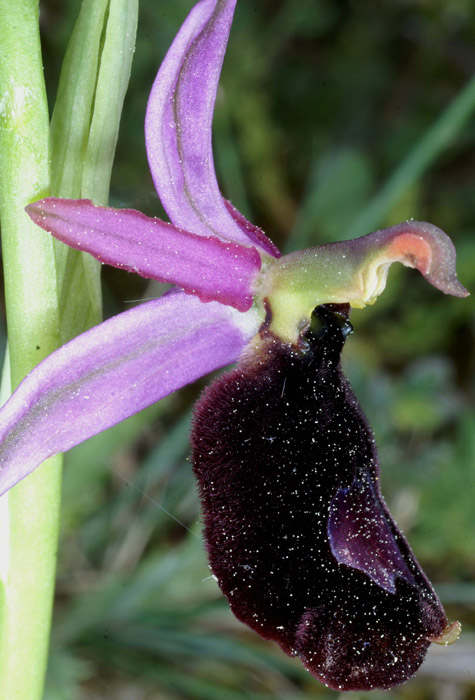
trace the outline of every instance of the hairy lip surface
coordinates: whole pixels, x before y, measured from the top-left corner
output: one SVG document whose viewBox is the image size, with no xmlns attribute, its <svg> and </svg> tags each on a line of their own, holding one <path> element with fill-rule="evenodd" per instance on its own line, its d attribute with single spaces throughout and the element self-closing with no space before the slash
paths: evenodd
<svg viewBox="0 0 475 700">
<path fill-rule="evenodd" d="M 320 306 L 300 352 L 268 335 L 261 340 L 259 359 L 243 360 L 236 369 L 215 381 L 204 393 L 197 406 L 192 437 L 194 471 L 198 480 L 204 510 L 205 536 L 211 567 L 236 616 L 266 639 L 276 640 L 287 654 L 299 656 L 309 671 L 327 685 L 340 690 L 365 690 L 391 687 L 407 680 L 422 663 L 429 644 L 428 638 L 440 635 L 448 623 L 441 604 L 388 511 L 378 487 L 379 470 L 373 435 L 340 367 L 340 355 L 347 333 L 339 316 Z"/>
</svg>

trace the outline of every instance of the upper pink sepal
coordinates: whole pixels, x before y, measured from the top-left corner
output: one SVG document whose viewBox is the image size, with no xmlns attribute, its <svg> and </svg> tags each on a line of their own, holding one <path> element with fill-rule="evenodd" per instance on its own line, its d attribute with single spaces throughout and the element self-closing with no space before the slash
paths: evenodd
<svg viewBox="0 0 475 700">
<path fill-rule="evenodd" d="M 173 224 L 200 235 L 213 235 L 225 239 L 254 244 L 272 256 L 278 255 L 275 247 L 261 231 L 256 236 L 256 229 L 240 215 L 228 210 L 218 187 L 213 161 L 211 128 L 217 87 L 233 17 L 236 0 L 201 0 L 193 8 L 183 24 L 160 67 L 149 98 L 145 124 L 146 147 L 151 172 L 159 197 Z"/>
</svg>

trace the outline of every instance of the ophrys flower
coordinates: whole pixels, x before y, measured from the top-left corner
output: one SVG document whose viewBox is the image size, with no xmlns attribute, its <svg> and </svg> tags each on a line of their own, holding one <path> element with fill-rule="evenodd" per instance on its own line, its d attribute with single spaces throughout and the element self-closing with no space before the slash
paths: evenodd
<svg viewBox="0 0 475 700">
<path fill-rule="evenodd" d="M 214 369 L 239 360 L 237 369 L 217 380 L 199 402 L 192 438 L 194 463 L 204 505 L 207 543 L 211 566 L 236 615 L 266 638 L 276 640 L 288 654 L 298 654 L 310 671 L 329 686 L 349 690 L 391 686 L 407 679 L 419 667 L 430 641 L 448 642 L 456 635 L 457 625 L 449 625 L 439 600 L 384 505 L 378 486 L 378 465 L 371 431 L 340 369 L 339 357 L 349 329 L 348 308 L 373 303 L 384 288 L 389 265 L 396 260 L 418 269 L 433 286 L 457 297 L 468 294 L 455 277 L 455 250 L 446 235 L 433 225 L 411 221 L 355 240 L 316 247 L 282 257 L 268 238 L 222 198 L 216 181 L 211 148 L 211 124 L 216 90 L 236 0 L 201 0 L 188 16 L 161 67 L 151 92 L 146 121 L 147 152 L 157 191 L 172 223 L 168 224 L 133 211 L 95 207 L 91 202 L 47 199 L 28 206 L 29 214 L 40 226 L 68 244 L 91 253 L 101 261 L 180 286 L 178 290 L 115 317 L 83 334 L 46 359 L 26 378 L 0 413 L 0 488 L 5 492 L 48 456 L 67 449 Z"/>
</svg>

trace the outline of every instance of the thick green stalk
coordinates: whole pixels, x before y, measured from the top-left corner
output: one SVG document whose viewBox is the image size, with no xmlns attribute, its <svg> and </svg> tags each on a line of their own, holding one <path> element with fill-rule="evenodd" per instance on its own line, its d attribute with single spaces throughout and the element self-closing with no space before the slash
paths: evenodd
<svg viewBox="0 0 475 700">
<path fill-rule="evenodd" d="M 84 0 L 65 60 L 51 132 L 51 160 L 48 151 L 49 128 L 38 33 L 38 0 L 0 0 L 0 199 L 12 388 L 42 359 L 63 342 L 100 320 L 101 310 L 99 267 L 93 259 L 65 247 L 34 226 L 24 212 L 25 204 L 50 194 L 73 197 L 92 197 L 99 203 L 106 204 L 113 158 L 123 100 L 129 77 L 135 39 L 138 0 Z M 43 694 L 55 569 L 60 501 L 60 458 L 52 459 L 0 500 L 0 700 L 39 700 Z M 55 176 L 50 188 L 49 163 Z M 4 371 L 3 392 L 8 382 Z"/>
<path fill-rule="evenodd" d="M 0 196 L 3 254 L 12 388 L 16 386 L 35 365 L 57 347 L 59 342 L 59 321 L 54 254 L 51 238 L 32 224 L 24 211 L 25 204 L 49 194 L 48 115 L 38 33 L 38 0 L 0 0 Z M 57 457 L 43 465 L 8 494 L 8 504 L 3 500 L 3 511 L 8 510 L 8 533 L 2 532 L 0 634 L 0 700 L 39 700 L 42 696 L 47 655 L 54 581 L 59 517 L 61 458 Z"/>
</svg>

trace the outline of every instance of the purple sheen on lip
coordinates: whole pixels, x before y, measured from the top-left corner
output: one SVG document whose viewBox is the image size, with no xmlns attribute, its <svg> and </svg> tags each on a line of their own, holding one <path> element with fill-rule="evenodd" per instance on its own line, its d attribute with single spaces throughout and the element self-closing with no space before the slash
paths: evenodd
<svg viewBox="0 0 475 700">
<path fill-rule="evenodd" d="M 69 246 L 88 252 L 101 262 L 139 274 L 143 277 L 175 284 L 196 295 L 204 302 L 215 300 L 234 307 L 240 311 L 247 311 L 252 305 L 253 282 L 261 267 L 261 257 L 255 248 L 209 236 L 198 236 L 179 229 L 158 219 L 150 218 L 137 211 L 128 209 L 121 210 L 97 206 L 88 200 L 74 200 L 47 198 L 26 206 L 26 210 L 35 223 Z"/>
<path fill-rule="evenodd" d="M 381 495 L 376 493 L 378 486 L 374 485 L 366 474 L 361 480 L 355 479 L 351 487 L 339 489 L 332 500 L 327 528 L 329 541 L 332 553 L 337 561 L 365 573 L 382 588 L 393 594 L 396 594 L 396 577 L 402 578 L 410 584 L 415 584 L 414 577 L 403 558 L 388 521 L 383 504 Z"/>
<path fill-rule="evenodd" d="M 236 222 L 236 216 L 229 212 L 218 187 L 213 161 L 211 128 L 217 87 L 233 17 L 236 0 L 201 0 L 193 8 L 182 26 L 162 63 L 154 83 L 148 102 L 145 125 L 146 146 L 150 168 L 159 197 L 173 224 L 200 235 L 211 235 L 244 243 L 253 243 L 270 255 L 276 256 L 275 246 L 261 233 L 257 234 L 252 224 L 243 227 L 244 217 Z"/>
<path fill-rule="evenodd" d="M 91 329 L 59 349 L 44 360 L 26 377 L 3 407 L 0 416 L 0 494 L 6 491 L 30 473 L 46 458 L 64 451 L 132 415 L 179 388 L 214 370 L 237 360 L 244 346 L 257 330 L 259 323 L 253 311 L 243 314 L 215 302 L 204 304 L 195 297 L 176 292 L 125 312 Z"/>
</svg>

